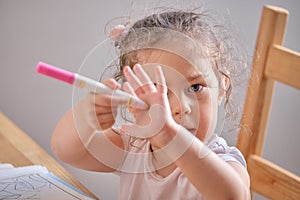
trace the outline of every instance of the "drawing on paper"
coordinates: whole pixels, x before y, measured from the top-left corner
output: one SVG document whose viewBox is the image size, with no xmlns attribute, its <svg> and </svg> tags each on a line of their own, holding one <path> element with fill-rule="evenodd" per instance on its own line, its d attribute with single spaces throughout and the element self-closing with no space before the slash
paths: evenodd
<svg viewBox="0 0 300 200">
<path fill-rule="evenodd" d="M 51 181 L 40 174 L 36 174 L 29 174 L 12 177 L 8 178 L 0 179 L 0 200 L 11 199 L 33 199 L 31 200 L 38 199 L 58 199 L 55 197 L 59 197 L 59 199 L 82 199 L 77 197 L 60 187 L 54 182 Z"/>
</svg>

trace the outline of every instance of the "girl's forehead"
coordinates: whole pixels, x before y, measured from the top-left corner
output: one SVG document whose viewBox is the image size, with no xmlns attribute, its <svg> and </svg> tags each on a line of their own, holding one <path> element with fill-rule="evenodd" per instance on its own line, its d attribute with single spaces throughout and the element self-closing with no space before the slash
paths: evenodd
<svg viewBox="0 0 300 200">
<path fill-rule="evenodd" d="M 165 75 L 167 80 L 170 79 L 178 79 L 179 77 L 189 81 L 193 79 L 201 77 L 203 79 L 211 79 L 214 74 L 210 60 L 207 58 L 198 58 L 196 63 L 194 59 L 193 63 L 198 65 L 192 64 L 186 59 L 172 52 L 156 49 L 146 49 L 138 52 L 138 56 L 141 63 L 146 71 L 149 75 L 154 77 L 153 70 L 153 66 L 158 65 L 162 66 Z"/>
</svg>

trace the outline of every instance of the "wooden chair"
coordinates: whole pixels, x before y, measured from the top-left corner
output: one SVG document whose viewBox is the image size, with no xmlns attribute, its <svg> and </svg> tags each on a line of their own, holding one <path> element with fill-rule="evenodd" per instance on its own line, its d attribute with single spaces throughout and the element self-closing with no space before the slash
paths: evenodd
<svg viewBox="0 0 300 200">
<path fill-rule="evenodd" d="M 253 61 L 252 69 L 242 118 L 241 123 L 244 128 L 241 129 L 237 143 L 237 147 L 241 150 L 246 159 L 251 182 L 251 191 L 256 192 L 270 199 L 300 199 L 300 177 L 269 161 L 262 157 L 262 153 L 271 101 L 275 81 L 279 81 L 290 86 L 300 89 L 300 54 L 282 46 L 283 42 L 288 13 L 289 12 L 281 8 L 270 6 L 265 6 L 262 14 Z"/>
</svg>

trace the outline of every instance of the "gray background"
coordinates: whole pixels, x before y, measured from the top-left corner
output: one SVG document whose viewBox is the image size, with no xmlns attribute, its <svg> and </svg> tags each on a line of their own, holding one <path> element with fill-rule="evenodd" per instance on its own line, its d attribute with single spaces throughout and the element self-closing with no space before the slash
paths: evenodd
<svg viewBox="0 0 300 200">
<path fill-rule="evenodd" d="M 51 134 L 57 122 L 66 110 L 72 106 L 72 87 L 57 81 L 35 74 L 35 68 L 38 61 L 43 61 L 61 66 L 70 71 L 77 71 L 87 54 L 101 41 L 105 40 L 104 27 L 107 22 L 114 17 L 126 14 L 131 1 L 127 0 L 90 0 L 86 1 L 74 0 L 29 0 L 25 1 L 11 0 L 0 0 L 0 101 L 0 110 L 10 118 L 49 153 L 53 155 L 50 149 L 50 142 Z M 292 89 L 277 83 L 273 101 L 267 139 L 264 152 L 265 157 L 279 164 L 300 175 L 300 148 L 298 144 L 300 137 L 299 131 L 300 127 L 300 97 L 299 90 Z M 300 0 L 255 0 L 251 1 L 227 0 L 205 1 L 206 8 L 210 8 L 221 13 L 228 13 L 236 28 L 245 48 L 249 51 L 251 56 L 254 48 L 262 7 L 267 4 L 276 5 L 288 9 L 290 13 L 285 42 L 285 47 L 300 51 Z M 102 199 L 118 199 L 118 179 L 115 175 L 83 171 L 70 166 L 64 165 L 88 188 Z"/>
</svg>

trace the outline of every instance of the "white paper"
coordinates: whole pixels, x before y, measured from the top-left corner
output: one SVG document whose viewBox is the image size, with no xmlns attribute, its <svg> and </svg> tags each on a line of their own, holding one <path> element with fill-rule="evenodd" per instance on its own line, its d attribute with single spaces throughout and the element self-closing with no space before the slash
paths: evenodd
<svg viewBox="0 0 300 200">
<path fill-rule="evenodd" d="M 51 200 L 55 199 L 74 200 L 78 200 L 93 199 L 76 190 L 73 186 L 69 185 L 61 180 L 57 177 L 50 173 L 48 171 L 45 167 L 39 166 L 26 166 L 28 167 L 14 168 L 0 170 L 0 199 L 34 199 Z"/>
</svg>

